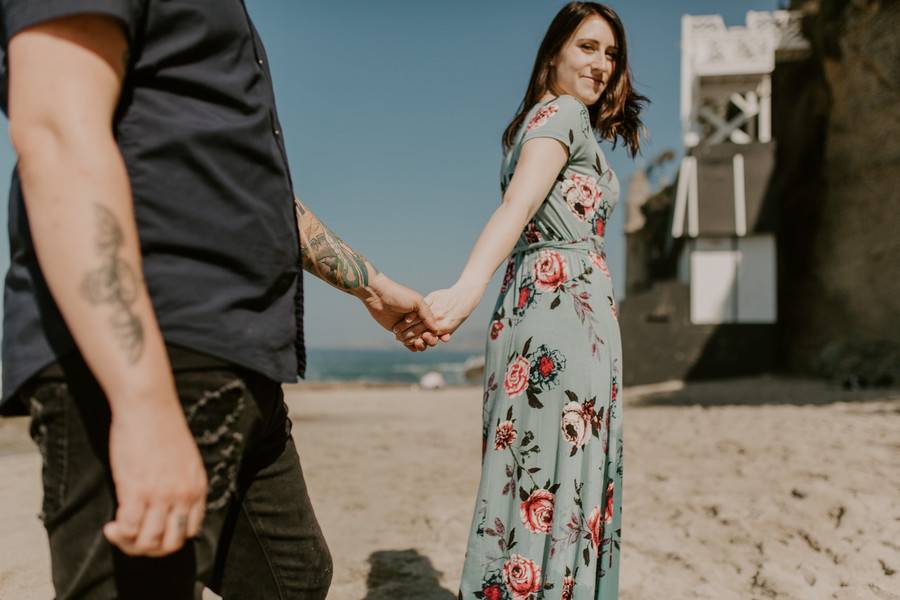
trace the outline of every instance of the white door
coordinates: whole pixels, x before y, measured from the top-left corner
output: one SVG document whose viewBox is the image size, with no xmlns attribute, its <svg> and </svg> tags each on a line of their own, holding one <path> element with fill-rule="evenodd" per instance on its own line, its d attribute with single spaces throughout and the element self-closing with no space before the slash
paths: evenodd
<svg viewBox="0 0 900 600">
<path fill-rule="evenodd" d="M 691 294 L 691 322 L 697 324 L 715 324 L 735 321 L 735 299 L 737 268 L 737 253 L 732 247 L 732 241 L 728 239 L 698 239 L 691 254 L 690 266 L 691 280 L 690 290 Z"/>
<path fill-rule="evenodd" d="M 738 244 L 739 252 L 737 270 L 737 321 L 744 323 L 773 323 L 777 321 L 776 270 L 776 253 L 774 235 L 759 235 L 739 239 Z"/>
<path fill-rule="evenodd" d="M 740 238 L 698 239 L 690 252 L 690 274 L 691 322 L 696 324 L 743 323 L 775 323 L 777 316 L 775 241 L 773 235 L 760 235 Z"/>
</svg>

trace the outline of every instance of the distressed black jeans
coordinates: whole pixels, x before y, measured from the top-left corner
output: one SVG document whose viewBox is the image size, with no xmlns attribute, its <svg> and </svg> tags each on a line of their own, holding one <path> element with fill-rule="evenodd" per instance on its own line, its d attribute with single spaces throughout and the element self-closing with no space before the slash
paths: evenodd
<svg viewBox="0 0 900 600">
<path fill-rule="evenodd" d="M 162 558 L 130 557 L 115 549 L 102 534 L 102 526 L 113 518 L 117 507 L 108 456 L 110 410 L 105 397 L 88 369 L 79 361 L 65 361 L 23 387 L 22 395 L 32 414 L 31 434 L 41 450 L 44 495 L 41 515 L 49 538 L 53 582 L 57 599 L 191 600 L 204 584 L 227 600 L 324 600 L 333 574 L 331 558 L 309 500 L 280 385 L 257 375 L 228 367 L 175 371 L 176 384 L 185 414 L 206 466 L 209 484 L 206 516 L 201 533 L 176 553 Z"/>
</svg>

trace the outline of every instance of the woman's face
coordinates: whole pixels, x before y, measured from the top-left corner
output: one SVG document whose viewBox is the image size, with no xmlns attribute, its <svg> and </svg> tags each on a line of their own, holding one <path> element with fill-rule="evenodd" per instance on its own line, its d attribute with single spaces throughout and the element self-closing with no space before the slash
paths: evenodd
<svg viewBox="0 0 900 600">
<path fill-rule="evenodd" d="M 592 15 L 584 20 L 566 43 L 555 60 L 550 64 L 554 74 L 555 91 L 561 93 L 575 96 L 587 106 L 591 106 L 597 102 L 615 71 L 618 52 L 613 31 L 605 19 L 597 15 Z"/>
</svg>

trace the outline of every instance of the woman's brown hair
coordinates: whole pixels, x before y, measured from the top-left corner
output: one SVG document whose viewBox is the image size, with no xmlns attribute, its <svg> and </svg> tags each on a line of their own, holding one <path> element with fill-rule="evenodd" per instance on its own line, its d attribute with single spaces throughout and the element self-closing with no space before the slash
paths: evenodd
<svg viewBox="0 0 900 600">
<path fill-rule="evenodd" d="M 559 95 L 553 80 L 554 70 L 550 63 L 558 56 L 566 43 L 585 19 L 593 15 L 600 16 L 609 24 L 613 32 L 617 48 L 614 72 L 598 101 L 588 109 L 593 128 L 605 139 L 611 140 L 614 146 L 620 138 L 627 147 L 631 155 L 635 156 L 640 151 L 640 139 L 644 128 L 639 114 L 649 99 L 633 90 L 630 68 L 627 61 L 627 46 L 624 27 L 619 17 L 610 7 L 594 2 L 573 1 L 564 6 L 557 14 L 549 26 L 538 51 L 526 93 L 515 117 L 506 128 L 502 138 L 504 149 L 508 151 L 512 146 L 516 135 L 529 110 L 548 92 Z"/>
</svg>

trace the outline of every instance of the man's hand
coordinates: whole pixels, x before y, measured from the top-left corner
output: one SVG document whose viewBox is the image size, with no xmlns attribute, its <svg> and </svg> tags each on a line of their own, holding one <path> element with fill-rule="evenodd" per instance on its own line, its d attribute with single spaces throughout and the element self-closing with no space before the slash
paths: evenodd
<svg viewBox="0 0 900 600">
<path fill-rule="evenodd" d="M 207 485 L 206 473 L 196 444 L 187 425 L 179 403 L 172 393 L 172 398 L 157 398 L 147 402 L 132 402 L 129 409 L 113 416 L 110 433 L 110 463 L 119 506 L 115 518 L 104 527 L 104 536 L 128 555 L 162 556 L 177 551 L 187 539 L 198 533 L 204 517 Z"/>
<path fill-rule="evenodd" d="M 434 318 L 422 295 L 393 281 L 382 273 L 377 273 L 365 290 L 357 294 L 363 301 L 373 318 L 385 329 L 392 331 L 403 323 L 422 323 L 422 333 L 403 343 L 412 351 L 424 351 L 429 346 L 435 346 L 437 342 L 449 340 L 449 335 L 439 335 Z"/>
</svg>

